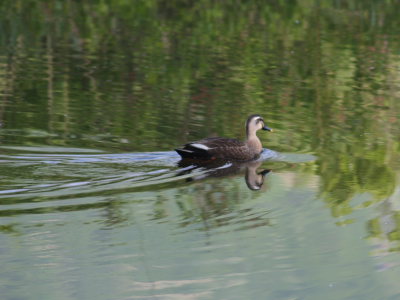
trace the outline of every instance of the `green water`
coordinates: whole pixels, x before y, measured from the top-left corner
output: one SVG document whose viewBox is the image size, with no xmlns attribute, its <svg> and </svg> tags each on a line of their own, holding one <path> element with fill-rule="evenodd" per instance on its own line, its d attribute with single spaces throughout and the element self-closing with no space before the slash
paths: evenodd
<svg viewBox="0 0 400 300">
<path fill-rule="evenodd" d="M 167 0 L 63 1 L 16 0 L 0 2 L 0 299 L 6 300 L 35 299 L 252 299 L 292 300 L 303 299 L 399 299 L 400 293 L 400 80 L 399 2 L 390 0 L 336 1 L 206 1 Z M 186 142 L 209 136 L 245 138 L 244 121 L 252 113 L 261 114 L 274 133 L 258 133 L 266 149 L 262 161 L 237 167 L 225 165 L 213 170 L 178 168 L 179 156 L 172 150 Z M 251 190 L 251 178 L 264 170 L 256 190 Z"/>
</svg>

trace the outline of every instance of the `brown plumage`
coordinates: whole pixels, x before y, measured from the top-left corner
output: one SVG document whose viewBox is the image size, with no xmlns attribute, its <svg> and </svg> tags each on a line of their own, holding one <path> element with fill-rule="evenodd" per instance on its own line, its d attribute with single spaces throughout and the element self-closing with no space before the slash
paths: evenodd
<svg viewBox="0 0 400 300">
<path fill-rule="evenodd" d="M 256 159 L 259 157 L 263 149 L 260 141 L 256 134 L 257 131 L 261 129 L 271 131 L 273 130 L 264 125 L 264 121 L 260 115 L 250 115 L 246 122 L 246 139 L 244 142 L 234 139 L 216 137 L 212 138 L 207 138 L 185 144 L 182 148 L 174 149 L 182 158 L 201 159 L 209 160 L 210 159 L 218 159 L 240 161 L 248 161 Z"/>
</svg>

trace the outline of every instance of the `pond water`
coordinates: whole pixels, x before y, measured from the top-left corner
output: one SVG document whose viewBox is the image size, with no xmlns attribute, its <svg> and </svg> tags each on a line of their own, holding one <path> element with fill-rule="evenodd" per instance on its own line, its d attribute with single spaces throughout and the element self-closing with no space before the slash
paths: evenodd
<svg viewBox="0 0 400 300">
<path fill-rule="evenodd" d="M 0 49 L 0 299 L 269 299 L 280 300 L 309 299 L 400 299 L 400 248 L 400 41 L 398 37 L 400 3 L 396 1 L 228 1 L 127 1 L 60 1 L 17 0 L 0 2 Z M 179 156 L 172 150 L 186 142 L 209 136 L 245 138 L 244 121 L 253 112 L 262 115 L 274 132 L 259 132 L 265 149 L 259 161 L 243 164 L 228 163 L 204 168 L 179 167 Z"/>
</svg>

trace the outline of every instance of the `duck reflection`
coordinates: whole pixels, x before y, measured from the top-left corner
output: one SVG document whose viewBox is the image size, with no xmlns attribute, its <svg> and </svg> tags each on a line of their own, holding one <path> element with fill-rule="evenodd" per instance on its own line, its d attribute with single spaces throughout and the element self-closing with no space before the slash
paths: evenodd
<svg viewBox="0 0 400 300">
<path fill-rule="evenodd" d="M 223 160 L 208 160 L 208 161 L 189 159 L 183 159 L 178 162 L 178 166 L 182 168 L 178 175 L 179 176 L 190 174 L 194 175 L 187 178 L 187 181 L 193 181 L 208 178 L 213 178 L 230 176 L 244 173 L 245 182 L 248 188 L 255 191 L 260 190 L 264 183 L 265 175 L 269 173 L 272 170 L 266 169 L 258 170 L 262 163 L 262 161 L 238 162 L 231 162 Z"/>
</svg>

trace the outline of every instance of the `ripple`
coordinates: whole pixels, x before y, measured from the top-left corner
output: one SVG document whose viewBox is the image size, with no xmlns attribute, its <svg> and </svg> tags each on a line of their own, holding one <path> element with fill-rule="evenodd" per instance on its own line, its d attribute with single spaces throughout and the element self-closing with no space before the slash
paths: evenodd
<svg viewBox="0 0 400 300">
<path fill-rule="evenodd" d="M 19 214 L 38 214 L 57 211 L 72 211 L 100 207 L 109 202 L 111 196 L 125 193 L 151 191 L 158 188 L 176 187 L 177 182 L 188 182 L 192 180 L 202 180 L 215 173 L 223 174 L 231 168 L 233 164 L 227 164 L 211 169 L 204 169 L 176 168 L 180 157 L 174 152 L 110 153 L 99 153 L 90 149 L 53 147 L 45 147 L 41 149 L 37 147 L 2 147 L 3 149 L 12 150 L 17 153 L 0 155 L 0 162 L 4 171 L 3 180 L 12 183 L 0 192 L 0 216 L 9 216 Z M 279 161 L 287 157 L 269 149 L 265 149 L 260 160 Z M 245 217 L 241 216 L 240 226 L 244 226 L 249 221 L 253 222 L 248 226 L 256 226 L 255 218 L 263 225 L 268 224 L 268 220 L 261 216 Z M 226 216 L 213 220 L 219 224 L 228 224 L 239 216 Z M 302 161 L 298 157 L 296 161 Z"/>
<path fill-rule="evenodd" d="M 103 151 L 96 149 L 75 148 L 69 147 L 62 147 L 42 146 L 38 147 L 32 146 L 0 146 L 0 149 L 12 150 L 21 151 L 31 152 L 50 153 L 58 153 L 56 152 L 63 153 L 103 153 Z"/>
</svg>

